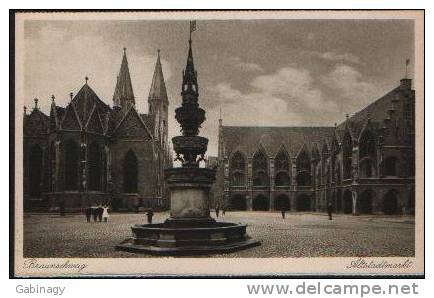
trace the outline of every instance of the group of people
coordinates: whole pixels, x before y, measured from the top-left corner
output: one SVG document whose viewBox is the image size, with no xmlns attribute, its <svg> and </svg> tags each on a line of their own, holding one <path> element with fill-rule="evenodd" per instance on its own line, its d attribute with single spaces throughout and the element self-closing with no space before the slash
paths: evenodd
<svg viewBox="0 0 434 298">
<path fill-rule="evenodd" d="M 108 212 L 109 206 L 105 205 L 100 205 L 96 206 L 92 205 L 93 206 L 89 206 L 85 209 L 85 213 L 87 222 L 91 222 L 91 218 L 93 217 L 93 222 L 98 222 L 96 221 L 103 222 L 101 221 L 107 222 L 109 217 L 109 213 Z"/>
<path fill-rule="evenodd" d="M 220 212 L 220 208 L 218 205 L 215 207 L 216 217 L 219 217 Z M 222 207 L 222 216 L 224 216 L 226 212 L 226 207 Z"/>
</svg>

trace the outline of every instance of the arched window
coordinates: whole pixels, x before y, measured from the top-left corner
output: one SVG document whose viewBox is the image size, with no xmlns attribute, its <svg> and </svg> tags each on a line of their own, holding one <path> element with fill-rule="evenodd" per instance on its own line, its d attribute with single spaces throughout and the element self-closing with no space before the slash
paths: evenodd
<svg viewBox="0 0 434 298">
<path fill-rule="evenodd" d="M 362 134 L 360 138 L 359 145 L 359 150 L 360 176 L 363 178 L 367 178 L 375 176 L 376 160 L 376 142 L 375 137 L 371 130 L 367 129 Z"/>
<path fill-rule="evenodd" d="M 41 193 L 42 173 L 42 169 L 43 153 L 42 148 L 38 145 L 34 145 L 31 149 L 29 159 L 30 157 L 29 168 L 29 183 L 30 189 L 29 193 L 31 197 L 39 197 Z"/>
<path fill-rule="evenodd" d="M 397 166 L 398 162 L 396 157 L 392 156 L 385 159 L 383 163 L 383 167 L 384 175 L 387 176 L 397 176 Z"/>
<path fill-rule="evenodd" d="M 245 185 L 245 159 L 241 153 L 237 152 L 232 156 L 230 164 L 230 169 L 231 185 L 234 186 L 241 186 Z"/>
<path fill-rule="evenodd" d="M 286 155 L 284 151 L 280 151 L 276 156 L 275 161 L 275 169 L 277 172 L 280 171 L 284 171 L 288 172 L 289 170 L 289 162 L 287 154 Z"/>
<path fill-rule="evenodd" d="M 102 153 L 99 145 L 94 142 L 89 146 L 88 151 L 88 190 L 101 190 L 102 170 Z"/>
<path fill-rule="evenodd" d="M 335 178 L 337 183 L 339 184 L 341 181 L 341 169 L 340 164 L 339 162 L 335 162 Z"/>
<path fill-rule="evenodd" d="M 288 186 L 290 185 L 290 181 L 288 173 L 286 172 L 281 171 L 276 174 L 275 181 L 275 185 L 278 186 Z"/>
<path fill-rule="evenodd" d="M 50 165 L 50 181 L 51 191 L 56 191 L 55 182 L 57 178 L 56 176 L 55 178 L 56 172 L 56 146 L 55 141 L 52 141 L 50 145 L 49 153 Z"/>
<path fill-rule="evenodd" d="M 352 177 L 352 149 L 353 151 L 352 141 L 351 137 L 348 131 L 347 131 L 344 137 L 343 142 L 343 147 L 342 145 L 343 151 L 343 179 L 351 179 Z"/>
<path fill-rule="evenodd" d="M 296 179 L 299 186 L 307 186 L 311 184 L 310 163 L 310 159 L 308 153 L 304 149 L 299 155 L 297 158 L 296 164 L 297 170 L 297 175 Z"/>
<path fill-rule="evenodd" d="M 268 173 L 268 164 L 267 159 L 263 152 L 257 152 L 253 158 L 253 163 L 252 167 L 253 173 L 253 186 L 266 186 L 269 184 Z"/>
<path fill-rule="evenodd" d="M 276 173 L 275 180 L 275 185 L 278 186 L 289 186 L 290 184 L 289 169 L 289 162 L 288 155 L 282 150 L 276 155 L 275 162 L 275 169 Z"/>
<path fill-rule="evenodd" d="M 64 145 L 65 159 L 65 190 L 79 190 L 79 145 L 74 140 L 70 140 Z"/>
<path fill-rule="evenodd" d="M 129 150 L 125 155 L 124 160 L 124 177 L 123 184 L 124 192 L 127 193 L 137 193 L 138 187 L 137 188 L 138 182 L 138 171 L 137 158 L 133 151 Z"/>
</svg>

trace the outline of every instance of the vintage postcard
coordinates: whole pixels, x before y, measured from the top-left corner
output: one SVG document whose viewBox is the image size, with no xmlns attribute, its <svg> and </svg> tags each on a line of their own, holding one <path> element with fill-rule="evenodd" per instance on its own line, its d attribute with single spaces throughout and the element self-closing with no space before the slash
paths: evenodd
<svg viewBox="0 0 434 298">
<path fill-rule="evenodd" d="M 175 276 L 398 275 L 424 275 L 424 11 L 315 11 L 302 11 L 50 12 L 17 12 L 13 15 L 15 50 L 11 55 L 15 73 L 15 173 L 13 250 L 14 274 L 18 277 L 101 276 Z"/>
</svg>

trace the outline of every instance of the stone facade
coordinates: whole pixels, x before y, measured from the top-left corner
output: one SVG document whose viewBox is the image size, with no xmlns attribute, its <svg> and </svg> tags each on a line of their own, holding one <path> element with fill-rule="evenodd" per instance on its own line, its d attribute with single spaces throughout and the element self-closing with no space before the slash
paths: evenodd
<svg viewBox="0 0 434 298">
<path fill-rule="evenodd" d="M 327 127 L 242 127 L 224 126 L 220 118 L 219 129 L 218 170 L 215 195 L 220 205 L 226 205 L 229 209 L 251 210 L 327 211 L 327 204 L 332 203 L 335 212 L 358 214 L 391 214 L 414 213 L 415 204 L 415 92 L 411 88 L 411 79 L 402 79 L 400 85 L 362 110 L 356 113 L 338 125 Z"/>
<path fill-rule="evenodd" d="M 25 107 L 24 118 L 24 166 L 23 173 L 25 210 L 53 210 L 65 207 L 66 210 L 78 210 L 91 204 L 109 204 L 116 210 L 132 210 L 139 206 L 161 208 L 168 208 L 168 201 L 162 170 L 172 165 L 172 159 L 168 145 L 168 99 L 159 54 L 155 65 L 154 75 L 148 99 L 149 114 L 140 114 L 136 107 L 125 49 L 111 107 L 99 98 L 88 83 L 88 79 L 76 95 L 70 94 L 70 103 L 65 107 L 57 106 L 53 95 L 50 113 L 47 115 L 40 110 L 36 98 L 33 110 L 28 114 Z"/>
</svg>

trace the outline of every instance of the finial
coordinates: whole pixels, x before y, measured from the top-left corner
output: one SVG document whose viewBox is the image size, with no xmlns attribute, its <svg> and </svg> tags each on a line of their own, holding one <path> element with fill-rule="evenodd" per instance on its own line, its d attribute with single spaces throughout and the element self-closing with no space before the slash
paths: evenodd
<svg viewBox="0 0 434 298">
<path fill-rule="evenodd" d="M 346 114 L 346 120 L 350 119 L 349 118 L 349 114 L 347 112 Z"/>
<path fill-rule="evenodd" d="M 87 84 L 89 79 L 87 75 L 85 78 L 85 83 Z"/>
<path fill-rule="evenodd" d="M 38 98 L 35 98 L 34 101 L 35 105 L 34 108 L 37 109 L 38 109 Z"/>
<path fill-rule="evenodd" d="M 337 127 L 337 123 L 335 121 L 334 126 L 336 129 Z"/>
<path fill-rule="evenodd" d="M 408 77 L 408 68 L 410 63 L 410 59 L 406 59 L 406 63 L 405 74 L 405 79 L 409 78 Z"/>
<path fill-rule="evenodd" d="M 126 54 L 126 47 L 123 48 L 124 54 Z"/>
<path fill-rule="evenodd" d="M 55 102 L 55 98 L 54 93 L 51 97 L 52 101 L 53 104 Z"/>
<path fill-rule="evenodd" d="M 28 107 L 24 106 L 24 113 L 26 116 L 27 112 L 27 108 Z"/>
<path fill-rule="evenodd" d="M 70 96 L 71 101 L 73 97 L 73 92 L 69 92 L 71 93 L 69 94 Z"/>
<path fill-rule="evenodd" d="M 160 55 L 160 49 L 157 49 L 157 54 L 159 58 Z"/>
</svg>

